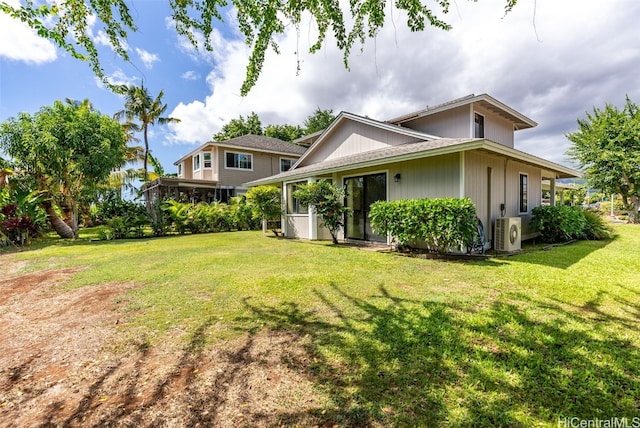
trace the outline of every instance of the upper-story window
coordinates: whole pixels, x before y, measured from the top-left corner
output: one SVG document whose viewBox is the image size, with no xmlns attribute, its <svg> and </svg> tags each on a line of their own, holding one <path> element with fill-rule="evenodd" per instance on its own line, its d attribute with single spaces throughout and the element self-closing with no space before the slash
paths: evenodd
<svg viewBox="0 0 640 428">
<path fill-rule="evenodd" d="M 474 113 L 474 138 L 484 138 L 484 116 L 477 113 Z"/>
<path fill-rule="evenodd" d="M 284 158 L 280 158 L 280 172 L 283 172 L 288 171 L 295 162 L 295 160 L 294 159 Z"/>
<path fill-rule="evenodd" d="M 198 154 L 194 155 L 192 159 L 193 159 L 193 170 L 195 171 L 199 171 L 201 168 L 201 156 L 198 152 Z"/>
<path fill-rule="evenodd" d="M 210 152 L 204 152 L 203 155 L 203 160 L 204 168 L 207 169 L 211 169 L 212 165 L 212 153 Z"/>
<path fill-rule="evenodd" d="M 253 170 L 252 155 L 245 153 L 229 152 L 225 152 L 225 169 L 232 169 Z"/>
<path fill-rule="evenodd" d="M 527 174 L 520 173 L 519 178 L 519 213 L 528 213 L 528 178 Z"/>
<path fill-rule="evenodd" d="M 178 177 L 182 177 L 183 175 L 183 168 L 182 170 L 183 164 L 181 163 L 177 165 L 177 175 Z"/>
</svg>

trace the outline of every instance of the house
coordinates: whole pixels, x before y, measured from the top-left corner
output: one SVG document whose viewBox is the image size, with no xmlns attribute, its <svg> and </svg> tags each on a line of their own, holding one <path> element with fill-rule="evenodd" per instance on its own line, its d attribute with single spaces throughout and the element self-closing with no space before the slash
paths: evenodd
<svg viewBox="0 0 640 428">
<path fill-rule="evenodd" d="M 229 198 L 245 193 L 247 189 L 243 184 L 249 181 L 256 180 L 286 171 L 296 162 L 307 148 L 271 137 L 255 135 L 246 135 L 221 142 L 207 142 L 176 161 L 177 177 L 162 177 L 149 183 L 144 189 L 148 200 L 170 196 L 195 202 L 203 201 L 208 202 L 215 201 L 228 202 Z"/>
<path fill-rule="evenodd" d="M 374 201 L 412 198 L 469 197 L 475 204 L 478 216 L 483 223 L 488 245 L 492 245 L 494 224 L 497 218 L 521 218 L 522 239 L 534 237 L 536 233 L 528 227 L 532 209 L 542 204 L 542 182 L 547 179 L 553 196 L 556 179 L 580 176 L 577 171 L 518 150 L 514 148 L 514 131 L 536 127 L 536 122 L 488 95 L 484 94 L 464 97 L 387 121 L 380 121 L 343 111 L 288 171 L 249 182 L 247 186 L 270 184 L 281 187 L 283 196 L 283 234 L 288 237 L 312 239 L 329 239 L 330 235 L 316 216 L 291 196 L 299 184 L 324 179 L 344 185 L 347 193 L 346 204 L 351 210 L 341 237 L 346 240 L 388 242 L 389 237 L 377 235 L 370 227 L 368 216 L 369 207 Z"/>
</svg>

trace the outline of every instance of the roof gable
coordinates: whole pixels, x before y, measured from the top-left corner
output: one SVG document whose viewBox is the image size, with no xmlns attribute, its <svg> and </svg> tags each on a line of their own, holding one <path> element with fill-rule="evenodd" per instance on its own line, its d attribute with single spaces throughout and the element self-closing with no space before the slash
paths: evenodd
<svg viewBox="0 0 640 428">
<path fill-rule="evenodd" d="M 433 106 L 386 121 L 391 124 L 400 125 L 422 117 L 424 117 L 463 106 L 473 104 L 478 105 L 498 116 L 511 122 L 516 130 L 531 128 L 537 126 L 536 122 L 512 108 L 492 97 L 487 94 L 476 95 L 472 94 L 463 97 Z"/>
<path fill-rule="evenodd" d="M 359 154 L 413 142 L 438 139 L 437 137 L 417 131 L 345 112 L 341 112 L 327 129 L 325 129 L 315 142 L 304 154 L 292 168 L 292 169 L 353 155 Z"/>
</svg>

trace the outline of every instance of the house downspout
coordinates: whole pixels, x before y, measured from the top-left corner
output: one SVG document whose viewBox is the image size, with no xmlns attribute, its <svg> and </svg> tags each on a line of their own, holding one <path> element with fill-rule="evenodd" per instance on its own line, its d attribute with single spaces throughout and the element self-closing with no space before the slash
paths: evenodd
<svg viewBox="0 0 640 428">
<path fill-rule="evenodd" d="M 503 201 L 500 208 L 501 208 L 501 217 L 505 217 L 506 213 L 506 209 L 507 189 L 507 167 L 509 159 L 507 158 L 504 163 L 503 180 Z"/>
</svg>

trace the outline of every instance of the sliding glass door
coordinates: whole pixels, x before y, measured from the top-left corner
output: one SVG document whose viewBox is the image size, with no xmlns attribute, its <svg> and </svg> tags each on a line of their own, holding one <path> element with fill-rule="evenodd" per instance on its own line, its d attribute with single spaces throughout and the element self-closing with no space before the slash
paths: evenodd
<svg viewBox="0 0 640 428">
<path fill-rule="evenodd" d="M 346 206 L 351 209 L 352 215 L 347 216 L 345 223 L 345 237 L 348 239 L 354 239 L 381 242 L 386 242 L 386 237 L 375 234 L 371 229 L 369 219 L 369 208 L 372 203 L 381 200 L 386 200 L 386 173 L 380 173 L 378 174 L 366 175 L 362 176 L 345 178 L 344 182 L 347 194 L 346 201 Z"/>
</svg>

